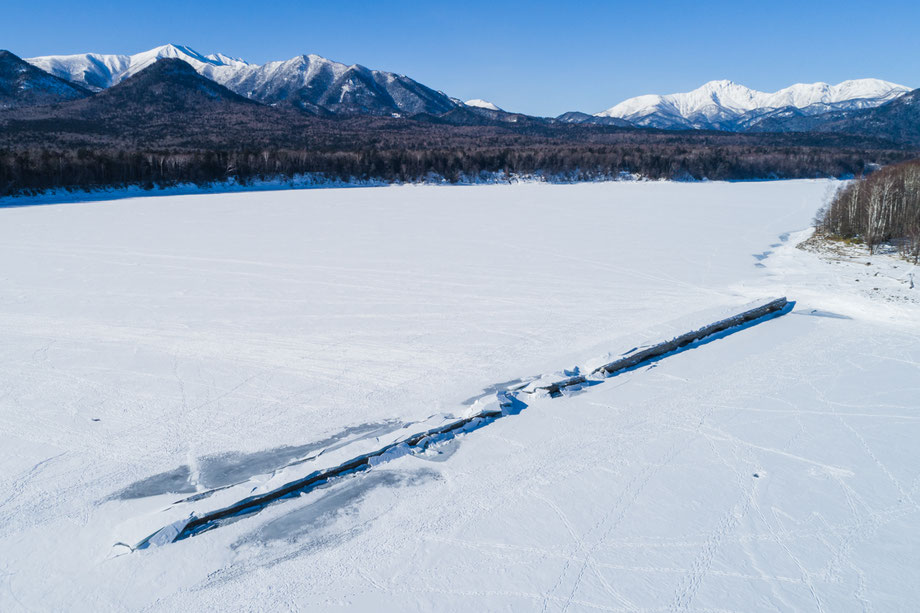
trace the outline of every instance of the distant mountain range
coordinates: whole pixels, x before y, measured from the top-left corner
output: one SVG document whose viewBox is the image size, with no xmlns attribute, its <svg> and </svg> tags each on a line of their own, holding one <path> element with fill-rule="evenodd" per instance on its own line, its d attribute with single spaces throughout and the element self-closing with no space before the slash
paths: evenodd
<svg viewBox="0 0 920 613">
<path fill-rule="evenodd" d="M 764 120 L 771 120 L 773 125 L 779 127 L 776 119 L 817 116 L 832 112 L 857 110 L 877 107 L 910 91 L 908 87 L 876 79 L 849 80 L 833 86 L 826 83 L 797 84 L 772 93 L 757 91 L 728 80 L 712 81 L 690 92 L 666 95 L 646 95 L 626 100 L 596 115 L 600 118 L 618 118 L 637 126 L 667 129 L 706 129 L 743 131 L 755 128 Z"/>
<path fill-rule="evenodd" d="M 825 83 L 799 84 L 771 93 L 754 90 L 730 81 L 712 81 L 688 93 L 634 97 L 595 115 L 573 111 L 552 119 L 507 112 L 492 103 L 478 98 L 464 102 L 403 75 L 335 62 L 313 54 L 259 65 L 221 54 L 204 55 L 186 46 L 166 45 L 133 55 L 86 54 L 36 57 L 23 60 L 8 52 L 0 52 L 0 110 L 35 107 L 98 96 L 163 60 L 181 60 L 207 81 L 227 88 L 218 98 L 228 102 L 228 92 L 238 95 L 237 103 L 245 100 L 320 117 L 393 116 L 456 126 L 505 126 L 520 130 L 569 125 L 615 129 L 712 130 L 735 132 L 829 132 L 869 136 L 920 147 L 920 119 L 913 101 L 919 94 L 904 86 L 876 79 L 851 80 L 833 86 Z"/>
</svg>

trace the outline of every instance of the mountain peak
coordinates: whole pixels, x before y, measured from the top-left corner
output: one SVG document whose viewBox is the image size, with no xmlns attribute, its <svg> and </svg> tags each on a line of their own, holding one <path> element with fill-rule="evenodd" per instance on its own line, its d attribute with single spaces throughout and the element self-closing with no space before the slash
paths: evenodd
<svg viewBox="0 0 920 613">
<path fill-rule="evenodd" d="M 158 46 L 148 51 L 147 53 L 155 54 L 170 53 L 188 53 L 190 50 L 192 54 L 197 54 L 192 50 L 184 46 L 173 43 L 167 43 L 167 44 Z"/>
<path fill-rule="evenodd" d="M 719 80 L 712 80 L 706 83 L 698 89 L 722 89 L 737 85 L 734 81 L 726 79 L 721 79 Z"/>
<path fill-rule="evenodd" d="M 502 111 L 502 109 L 493 103 L 482 99 L 471 99 L 464 102 L 465 106 L 480 108 L 495 111 Z"/>
<path fill-rule="evenodd" d="M 226 65 L 219 56 L 207 56 L 200 53 L 188 46 L 170 43 L 130 56 L 130 63 L 134 68 L 141 67 L 145 67 L 161 59 L 165 59 L 170 58 L 183 60 L 193 65 L 204 65 L 221 66 Z"/>
</svg>

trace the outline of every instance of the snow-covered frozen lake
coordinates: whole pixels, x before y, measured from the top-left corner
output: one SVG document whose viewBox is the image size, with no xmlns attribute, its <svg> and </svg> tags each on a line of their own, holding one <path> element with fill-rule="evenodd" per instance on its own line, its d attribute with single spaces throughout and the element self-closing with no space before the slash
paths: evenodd
<svg viewBox="0 0 920 613">
<path fill-rule="evenodd" d="M 821 181 L 726 184 L 631 183 L 339 189 L 160 197 L 0 209 L 0 610 L 499 610 L 910 610 L 920 596 L 920 450 L 920 303 L 908 287 L 912 266 L 885 256 L 835 263 L 795 248 L 834 183 Z M 191 539 L 131 553 L 127 547 L 167 523 L 275 486 L 299 470 L 323 468 L 378 447 L 402 429 L 465 414 L 478 397 L 518 380 L 567 369 L 684 331 L 682 324 L 771 295 L 797 301 L 792 313 L 562 398 L 537 398 L 526 410 L 445 444 L 438 453 L 406 456 Z"/>
</svg>

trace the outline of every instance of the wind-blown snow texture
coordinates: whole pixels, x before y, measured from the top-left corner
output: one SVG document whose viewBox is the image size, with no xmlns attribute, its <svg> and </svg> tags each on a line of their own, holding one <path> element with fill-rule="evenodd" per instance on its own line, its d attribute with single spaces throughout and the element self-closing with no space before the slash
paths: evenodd
<svg viewBox="0 0 920 613">
<path fill-rule="evenodd" d="M 595 116 L 626 119 L 636 125 L 661 128 L 744 129 L 754 127 L 759 121 L 779 115 L 815 115 L 831 111 L 860 109 L 878 106 L 910 91 L 908 87 L 876 79 L 848 80 L 834 86 L 826 83 L 797 84 L 772 93 L 760 92 L 728 80 L 712 81 L 690 92 L 666 95 L 646 95 L 628 99 Z"/>
<path fill-rule="evenodd" d="M 920 303 L 908 283 L 915 267 L 885 255 L 832 262 L 794 248 L 832 183 L 807 181 L 741 184 L 636 183 L 351 189 L 161 197 L 0 209 L 0 340 L 0 552 L 0 610 L 250 609 L 294 606 L 303 610 L 908 610 L 920 595 L 914 578 L 920 568 L 918 414 Z M 525 410 L 415 456 L 409 454 L 192 539 L 132 553 L 126 546 L 174 521 L 271 488 L 296 473 L 336 465 L 428 423 L 480 410 L 496 392 L 556 371 L 585 372 L 647 342 L 669 337 L 744 303 L 777 294 L 798 301 L 793 313 L 554 399 L 535 395 Z"/>
</svg>

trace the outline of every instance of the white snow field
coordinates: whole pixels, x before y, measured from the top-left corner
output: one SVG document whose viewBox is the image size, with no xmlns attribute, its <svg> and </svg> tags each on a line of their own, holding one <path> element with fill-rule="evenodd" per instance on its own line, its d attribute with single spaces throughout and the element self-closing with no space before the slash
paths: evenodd
<svg viewBox="0 0 920 613">
<path fill-rule="evenodd" d="M 793 247 L 809 236 L 809 221 L 835 184 L 823 181 L 749 183 L 658 183 L 358 188 L 138 198 L 0 209 L 0 611 L 386 610 L 701 611 L 912 611 L 920 598 L 920 288 L 912 289 L 914 266 L 888 255 L 830 259 Z M 796 301 L 794 311 L 554 398 L 534 393 L 519 412 L 420 452 L 401 456 L 183 540 L 159 539 L 146 549 L 131 550 L 161 528 L 232 504 L 483 407 L 501 390 L 546 375 L 599 364 L 644 343 L 669 339 L 751 302 L 778 295 Z"/>
</svg>

